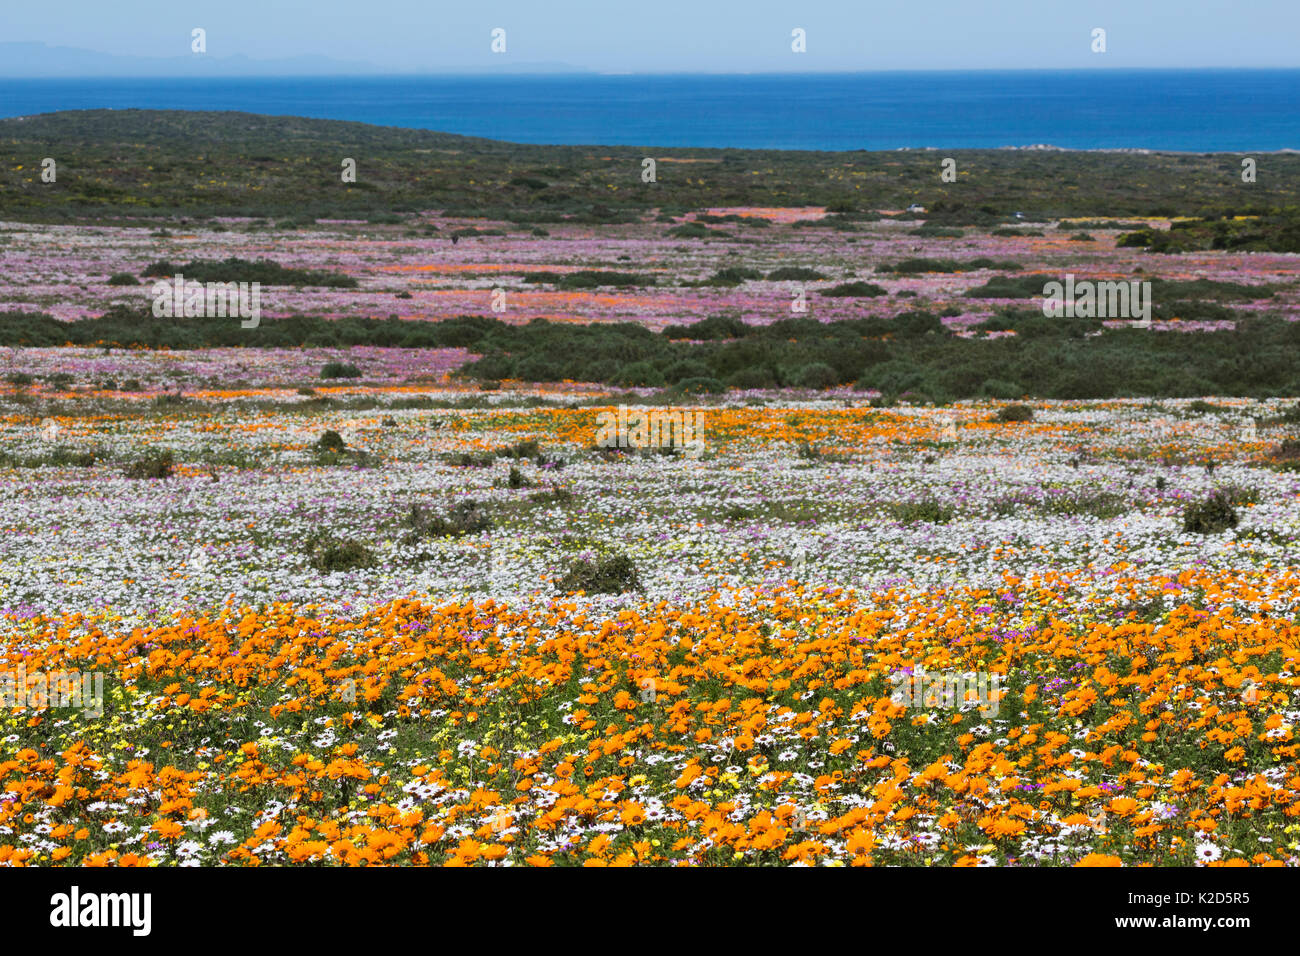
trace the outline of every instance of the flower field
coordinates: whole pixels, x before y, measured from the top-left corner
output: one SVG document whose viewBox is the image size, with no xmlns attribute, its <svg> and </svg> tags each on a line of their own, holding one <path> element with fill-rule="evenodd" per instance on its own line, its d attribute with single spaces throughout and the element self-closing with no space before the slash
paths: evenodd
<svg viewBox="0 0 1300 956">
<path fill-rule="evenodd" d="M 300 390 L 282 385 L 328 353 L 252 357 L 240 388 L 201 382 L 231 355 L 185 353 L 193 383 L 184 396 L 54 393 L 38 418 L 11 388 L 0 423 L 0 660 L 11 674 L 101 673 L 101 707 L 12 707 L 0 712 L 0 862 L 11 865 L 852 865 L 856 866 L 1293 865 L 1300 856 L 1300 760 L 1297 755 L 1300 474 L 1278 462 L 1295 408 L 1285 400 L 1035 402 L 1021 421 L 993 401 L 871 408 L 860 392 L 735 392 L 702 404 L 703 454 L 595 447 L 599 414 L 636 397 L 584 386 L 508 387 L 492 392 L 410 379 L 398 357 L 374 349 L 371 382 Z M 965 691 L 899 698 L 899 679 L 927 673 Z M 158 381 L 168 353 L 132 353 L 138 377 Z M 616 558 L 636 572 L 614 587 L 587 572 Z M 1216 500 L 1232 520 L 1207 528 L 1189 518 Z M 443 373 L 464 359 L 447 352 L 423 363 Z"/>
</svg>

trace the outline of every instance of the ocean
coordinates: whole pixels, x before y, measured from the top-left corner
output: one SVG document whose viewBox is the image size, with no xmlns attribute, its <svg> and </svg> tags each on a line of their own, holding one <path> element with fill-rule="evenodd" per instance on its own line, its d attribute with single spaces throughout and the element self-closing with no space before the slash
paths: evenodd
<svg viewBox="0 0 1300 956">
<path fill-rule="evenodd" d="M 346 120 L 464 134 L 525 143 L 832 150 L 1054 146 L 1073 149 L 1142 149 L 1195 152 L 1257 152 L 1300 148 L 1300 70 L 1098 70 L 749 75 L 550 75 L 152 79 L 0 79 L 0 117 L 71 109 L 110 108 L 228 110 Z"/>
</svg>

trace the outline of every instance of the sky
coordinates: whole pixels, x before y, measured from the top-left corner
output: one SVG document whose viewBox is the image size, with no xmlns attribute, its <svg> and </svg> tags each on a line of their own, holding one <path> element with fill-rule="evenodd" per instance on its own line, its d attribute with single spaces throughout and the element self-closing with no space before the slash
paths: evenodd
<svg viewBox="0 0 1300 956">
<path fill-rule="evenodd" d="M 548 65 L 613 73 L 701 73 L 1054 68 L 1300 67 L 1300 0 L 822 0 L 460 0 L 62 0 L 58 4 L 4 0 L 0 5 L 0 57 L 6 42 L 40 43 L 130 57 L 191 57 L 191 30 L 205 29 L 208 57 L 242 56 L 263 61 L 312 56 L 367 64 L 379 72 L 425 73 Z M 491 53 L 493 29 L 505 29 L 505 53 Z M 1094 28 L 1106 30 L 1106 53 L 1092 52 Z M 792 30 L 805 30 L 806 53 L 792 52 Z"/>
</svg>

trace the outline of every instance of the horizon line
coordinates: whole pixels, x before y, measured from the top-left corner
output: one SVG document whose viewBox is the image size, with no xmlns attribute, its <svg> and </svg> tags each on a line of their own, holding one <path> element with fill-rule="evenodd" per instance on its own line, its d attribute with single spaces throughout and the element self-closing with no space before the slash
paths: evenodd
<svg viewBox="0 0 1300 956">
<path fill-rule="evenodd" d="M 27 80 L 33 82 L 57 80 L 266 79 L 327 79 L 338 78 L 361 79 L 457 78 L 662 77 L 806 77 L 952 73 L 1110 73 L 1245 72 L 1300 72 L 1300 65 L 1272 66 L 1238 66 L 992 67 L 902 67 L 883 69 L 772 70 L 724 71 L 674 70 L 631 71 L 605 70 L 576 67 L 571 70 L 540 70 L 536 72 L 486 69 L 425 72 L 198 73 L 24 75 L 0 74 L 0 80 Z"/>
</svg>

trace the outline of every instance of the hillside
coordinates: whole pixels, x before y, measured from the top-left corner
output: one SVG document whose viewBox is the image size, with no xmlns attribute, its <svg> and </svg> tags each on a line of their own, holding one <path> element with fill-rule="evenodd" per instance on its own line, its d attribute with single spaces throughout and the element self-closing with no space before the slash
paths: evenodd
<svg viewBox="0 0 1300 956">
<path fill-rule="evenodd" d="M 76 217 L 194 215 L 361 217 L 431 209 L 503 220 L 616 222 L 657 209 L 673 214 L 711 206 L 825 206 L 851 213 L 921 204 L 931 210 L 930 220 L 974 224 L 1023 211 L 1028 217 L 1168 215 L 1258 211 L 1297 204 L 1300 154 L 1263 155 L 1257 183 L 1241 183 L 1240 157 L 1233 154 L 1166 154 L 1001 150 L 807 152 L 588 146 L 536 146 L 350 122 L 225 112 L 94 110 L 61 112 L 0 120 L 0 148 L 8 156 L 0 171 L 0 219 L 53 220 Z M 40 162 L 48 155 L 59 162 L 57 183 L 41 183 Z M 958 182 L 941 183 L 940 160 L 950 156 L 957 161 Z M 642 159 L 657 160 L 657 183 L 641 182 Z M 357 160 L 357 183 L 341 182 L 341 161 Z"/>
</svg>

